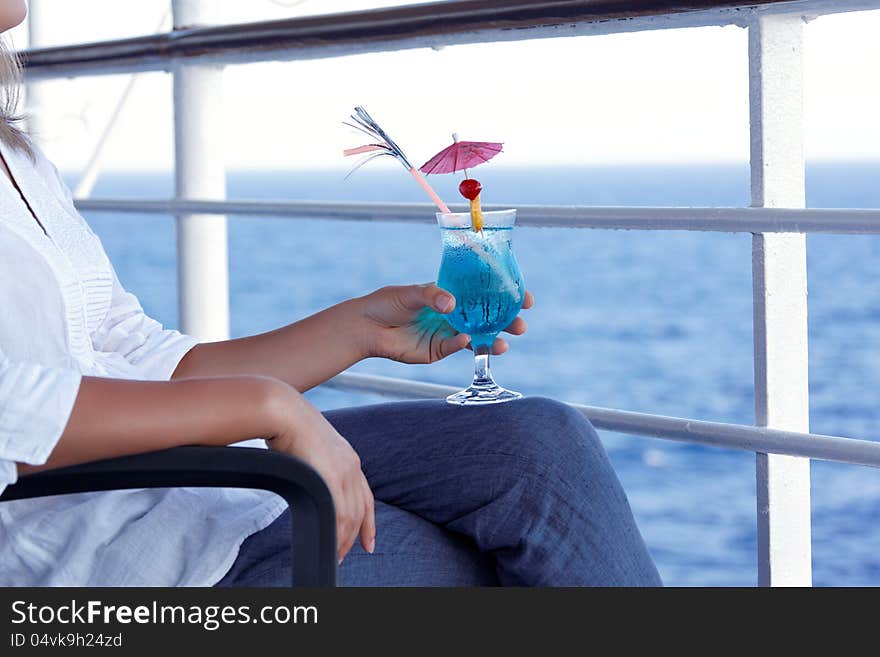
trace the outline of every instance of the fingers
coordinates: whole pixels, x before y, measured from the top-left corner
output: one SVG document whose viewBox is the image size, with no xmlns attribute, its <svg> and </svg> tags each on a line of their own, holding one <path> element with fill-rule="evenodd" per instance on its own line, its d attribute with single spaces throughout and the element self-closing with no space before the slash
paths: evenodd
<svg viewBox="0 0 880 657">
<path fill-rule="evenodd" d="M 455 306 L 455 299 L 450 293 L 440 288 L 434 283 L 425 283 L 427 284 L 402 286 L 396 288 L 400 304 L 408 310 L 417 311 L 425 307 L 429 307 L 442 314 L 451 312 Z"/>
<path fill-rule="evenodd" d="M 505 330 L 505 332 L 515 335 L 521 335 L 525 333 L 527 329 L 527 323 L 521 317 L 517 317 Z"/>
<path fill-rule="evenodd" d="M 509 350 L 509 345 L 504 339 L 500 338 L 496 338 L 493 344 L 492 355 L 500 355 L 504 353 Z"/>
<path fill-rule="evenodd" d="M 509 349 L 509 343 L 505 340 L 501 338 L 496 338 L 493 344 L 492 348 L 491 355 L 500 355 L 506 353 Z M 469 341 L 465 348 L 472 351 L 473 347 Z"/>
<path fill-rule="evenodd" d="M 504 331 L 513 335 L 523 335 L 527 330 L 528 326 L 526 322 L 523 318 L 518 316 L 513 321 Z M 526 291 L 524 297 L 522 309 L 530 309 L 534 304 L 534 296 L 528 291 Z"/>
<path fill-rule="evenodd" d="M 337 514 L 338 540 L 338 558 L 340 565 L 354 545 L 355 540 L 359 537 L 364 550 L 370 553 L 374 552 L 376 531 L 374 497 L 361 467 L 360 460 L 355 457 L 350 465 L 350 469 L 343 485 L 341 508 Z"/>
<path fill-rule="evenodd" d="M 358 503 L 362 503 L 359 492 L 350 490 L 350 486 L 345 486 L 342 491 L 340 508 L 337 512 L 337 527 L 338 561 L 341 564 L 353 545 L 356 538 L 359 525 L 356 520 Z"/>
<path fill-rule="evenodd" d="M 350 458 L 346 460 L 344 469 L 341 473 L 341 508 L 337 511 L 338 541 L 338 558 L 340 564 L 352 547 L 362 525 L 365 511 L 367 505 L 363 483 L 363 475 L 360 460 L 352 450 Z"/>
<path fill-rule="evenodd" d="M 424 305 L 432 308 L 438 312 L 446 314 L 452 311 L 455 306 L 455 299 L 453 295 L 446 291 L 440 288 L 435 284 L 430 284 L 423 287 Z"/>
<path fill-rule="evenodd" d="M 470 335 L 460 333 L 444 339 L 440 342 L 439 349 L 439 358 L 441 359 L 468 347 L 470 340 Z"/>
<path fill-rule="evenodd" d="M 440 313 L 447 314 L 455 308 L 455 297 L 432 282 L 418 285 L 399 286 L 392 288 L 397 294 L 400 304 L 409 310 L 416 311 L 428 306 Z M 534 297 L 530 291 L 525 291 L 522 309 L 530 309 L 534 304 Z"/>
<path fill-rule="evenodd" d="M 363 522 L 360 529 L 360 538 L 361 544 L 366 551 L 372 554 L 375 548 L 376 527 L 374 498 L 366 478 L 362 475 L 362 488 L 364 492 L 364 515 Z"/>
</svg>

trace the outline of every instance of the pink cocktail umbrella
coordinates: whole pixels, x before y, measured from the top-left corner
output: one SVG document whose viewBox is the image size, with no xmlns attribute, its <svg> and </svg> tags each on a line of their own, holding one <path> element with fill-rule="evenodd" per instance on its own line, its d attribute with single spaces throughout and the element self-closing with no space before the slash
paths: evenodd
<svg viewBox="0 0 880 657">
<path fill-rule="evenodd" d="M 466 180 L 459 186 L 460 193 L 470 201 L 471 215 L 473 229 L 478 232 L 482 231 L 483 217 L 480 202 L 481 185 L 475 180 L 471 180 L 467 170 L 486 162 L 502 151 L 503 143 L 494 142 L 460 141 L 457 134 L 453 133 L 454 143 L 438 153 L 419 168 L 426 174 L 443 174 L 464 171 Z"/>
<path fill-rule="evenodd" d="M 454 143 L 438 153 L 420 167 L 420 171 L 426 174 L 444 174 L 464 170 L 475 167 L 490 160 L 502 151 L 503 143 L 493 142 L 459 141 L 457 135 L 453 134 Z"/>
</svg>

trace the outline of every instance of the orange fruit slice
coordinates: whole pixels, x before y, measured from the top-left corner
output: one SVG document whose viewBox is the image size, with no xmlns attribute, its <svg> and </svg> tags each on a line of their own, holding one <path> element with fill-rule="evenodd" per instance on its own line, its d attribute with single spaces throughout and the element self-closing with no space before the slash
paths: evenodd
<svg viewBox="0 0 880 657">
<path fill-rule="evenodd" d="M 479 193 L 476 197 L 470 200 L 470 211 L 473 231 L 478 232 L 482 231 L 483 225 L 483 214 L 481 208 Z"/>
</svg>

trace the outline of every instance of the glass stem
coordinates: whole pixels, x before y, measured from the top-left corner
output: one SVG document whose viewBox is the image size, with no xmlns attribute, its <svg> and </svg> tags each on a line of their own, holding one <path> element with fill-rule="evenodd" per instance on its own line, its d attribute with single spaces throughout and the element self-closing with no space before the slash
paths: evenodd
<svg viewBox="0 0 880 657">
<path fill-rule="evenodd" d="M 490 350 L 489 346 L 482 345 L 475 347 L 474 351 L 475 357 L 475 371 L 473 384 L 481 386 L 494 386 L 495 384 L 490 371 L 489 358 Z"/>
</svg>

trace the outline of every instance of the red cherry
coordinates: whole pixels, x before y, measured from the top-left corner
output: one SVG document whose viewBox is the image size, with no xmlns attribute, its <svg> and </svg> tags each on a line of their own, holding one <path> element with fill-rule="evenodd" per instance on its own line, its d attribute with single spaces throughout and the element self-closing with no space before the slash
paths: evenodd
<svg viewBox="0 0 880 657">
<path fill-rule="evenodd" d="M 475 179 L 464 179 L 459 186 L 459 193 L 465 198 L 469 200 L 474 200 L 481 193 L 482 187 L 480 183 Z"/>
</svg>

